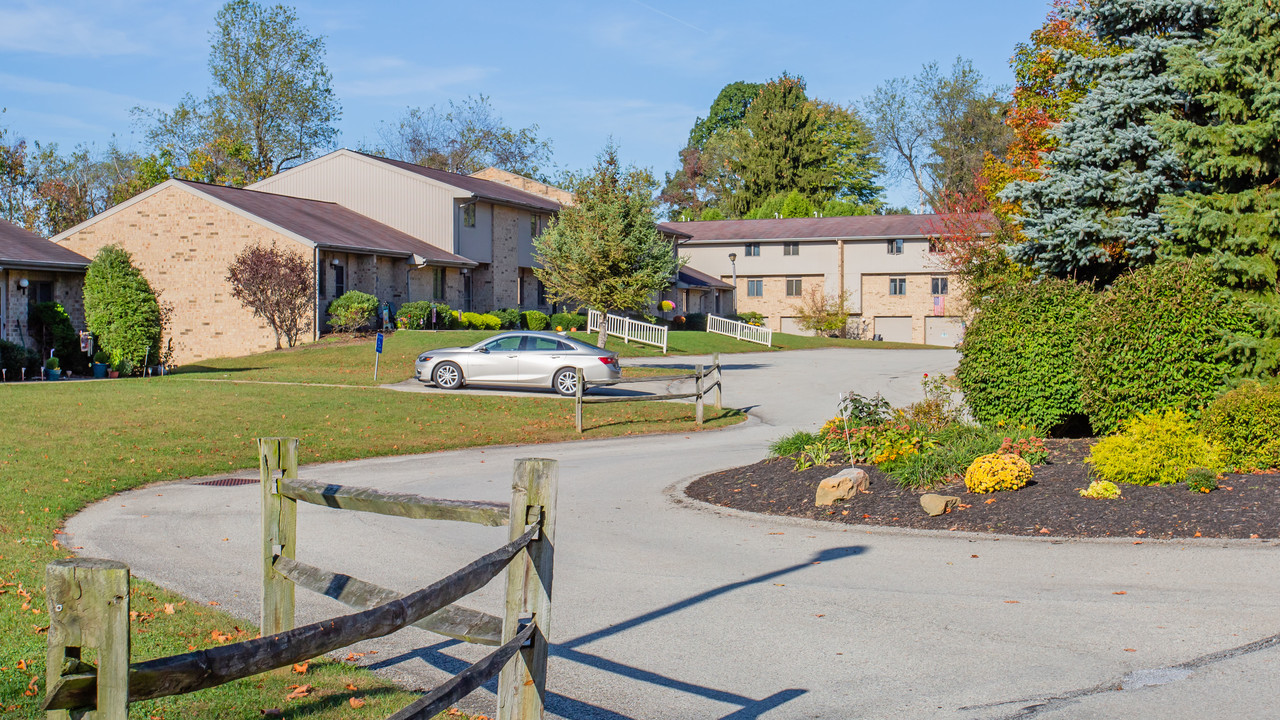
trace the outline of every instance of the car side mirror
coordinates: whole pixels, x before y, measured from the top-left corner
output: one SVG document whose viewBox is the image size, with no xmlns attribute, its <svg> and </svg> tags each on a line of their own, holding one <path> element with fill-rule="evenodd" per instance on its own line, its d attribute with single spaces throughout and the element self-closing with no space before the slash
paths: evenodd
<svg viewBox="0 0 1280 720">
<path fill-rule="evenodd" d="M 477 349 L 477 353 L 478 352 L 489 354 L 489 350 L 486 347 L 482 347 Z"/>
</svg>

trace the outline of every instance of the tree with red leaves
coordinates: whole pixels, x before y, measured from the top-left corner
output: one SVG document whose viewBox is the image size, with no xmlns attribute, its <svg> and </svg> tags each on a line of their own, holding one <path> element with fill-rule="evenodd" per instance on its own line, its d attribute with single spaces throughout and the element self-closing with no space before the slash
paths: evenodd
<svg viewBox="0 0 1280 720">
<path fill-rule="evenodd" d="M 276 349 L 281 349 L 281 338 L 285 339 L 289 347 L 294 347 L 303 331 L 310 327 L 314 297 L 313 263 L 299 254 L 272 246 L 255 245 L 246 249 L 236 256 L 228 269 L 227 281 L 232 284 L 232 295 L 257 316 L 263 318 L 274 331 L 276 338 Z"/>
</svg>

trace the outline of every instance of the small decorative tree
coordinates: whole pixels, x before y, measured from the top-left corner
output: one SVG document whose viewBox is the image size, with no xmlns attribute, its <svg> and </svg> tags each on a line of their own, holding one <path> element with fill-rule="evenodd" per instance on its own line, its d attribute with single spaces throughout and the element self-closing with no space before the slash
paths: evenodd
<svg viewBox="0 0 1280 720">
<path fill-rule="evenodd" d="M 611 144 L 602 152 L 592 173 L 575 184 L 576 204 L 563 208 L 546 230 L 534 240 L 535 254 L 541 266 L 534 271 L 554 302 L 585 304 L 601 312 L 638 310 L 647 306 L 654 295 L 670 285 L 682 263 L 676 256 L 671 243 L 656 230 L 653 214 L 653 179 L 647 172 L 633 168 L 624 171 L 619 162 L 616 147 Z M 605 347 L 606 331 L 602 322 L 597 341 L 598 347 Z"/>
<path fill-rule="evenodd" d="M 310 327 L 315 296 L 314 273 L 312 264 L 300 254 L 280 249 L 274 243 L 270 246 L 257 245 L 247 248 L 236 256 L 228 269 L 227 281 L 232 284 L 232 295 L 256 316 L 266 321 L 276 336 L 276 349 L 281 349 L 282 337 L 289 347 L 294 347 L 303 331 Z"/>
<path fill-rule="evenodd" d="M 796 314 L 798 324 L 804 329 L 817 334 L 845 337 L 849 336 L 849 312 L 851 293 L 847 290 L 830 294 L 825 293 L 822 287 L 814 285 L 805 292 L 800 303 L 792 308 Z"/>
<path fill-rule="evenodd" d="M 160 342 L 164 329 L 164 318 L 156 294 L 139 269 L 133 265 L 131 255 L 118 245 L 109 245 L 101 248 L 87 269 L 84 284 L 84 301 L 87 327 L 97 338 L 100 345 L 110 353 L 114 366 L 126 361 L 129 366 L 139 367 L 149 360 L 159 361 Z"/>
</svg>

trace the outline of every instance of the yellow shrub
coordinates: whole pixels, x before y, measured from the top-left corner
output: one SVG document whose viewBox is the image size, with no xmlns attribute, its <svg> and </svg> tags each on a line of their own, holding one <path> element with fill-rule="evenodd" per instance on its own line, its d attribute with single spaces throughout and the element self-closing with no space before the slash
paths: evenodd
<svg viewBox="0 0 1280 720">
<path fill-rule="evenodd" d="M 1121 497 L 1121 491 L 1118 486 L 1111 482 L 1102 480 L 1093 480 L 1087 488 L 1079 491 L 1080 496 L 1093 499 L 1115 499 Z"/>
<path fill-rule="evenodd" d="M 1012 454 L 993 453 L 978 457 L 968 468 L 964 477 L 966 488 L 973 493 L 989 493 L 1004 490 L 1015 490 L 1024 486 L 1034 475 L 1029 463 L 1019 456 Z"/>
</svg>

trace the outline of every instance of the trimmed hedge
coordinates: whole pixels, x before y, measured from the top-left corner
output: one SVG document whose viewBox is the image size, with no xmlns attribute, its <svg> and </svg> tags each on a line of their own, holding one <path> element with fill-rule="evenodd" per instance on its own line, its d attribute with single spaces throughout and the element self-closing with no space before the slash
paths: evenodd
<svg viewBox="0 0 1280 720">
<path fill-rule="evenodd" d="M 523 313 L 522 318 L 524 327 L 530 330 L 539 331 L 544 330 L 548 327 L 550 320 L 546 314 L 536 310 L 531 310 Z"/>
<path fill-rule="evenodd" d="M 326 311 L 330 314 L 328 324 L 341 332 L 352 332 L 367 324 L 375 316 L 379 303 L 378 299 L 373 295 L 352 289 L 330 303 Z"/>
<path fill-rule="evenodd" d="M 1022 283 L 1010 286 L 1005 293 L 983 304 L 967 330 L 960 348 L 962 355 L 956 374 L 974 418 L 983 424 L 1017 420 L 1045 429 L 1052 429 L 1083 413 L 1080 397 L 1081 385 L 1075 361 L 1076 346 L 1083 325 L 1097 297 L 1087 286 L 1064 280 L 1046 279 L 1037 283 Z"/>
<path fill-rule="evenodd" d="M 1184 260 L 1159 263 L 1123 276 L 1100 297 L 1083 328 L 1076 355 L 1081 381 L 1081 403 L 1095 431 L 1109 434 L 1129 418 L 1163 408 L 1179 408 L 1195 419 L 1239 368 L 1228 356 L 1228 335 L 1253 334 L 1253 324 L 1241 300 L 1212 281 L 1209 268 L 1201 262 Z"/>
<path fill-rule="evenodd" d="M 500 320 L 502 329 L 519 329 L 521 325 L 521 311 L 514 309 L 500 309 L 492 312 L 491 314 Z"/>
<path fill-rule="evenodd" d="M 500 319 L 492 314 L 480 314 L 472 312 L 461 313 L 460 326 L 465 329 L 488 330 L 496 330 L 500 329 L 502 324 Z"/>
<path fill-rule="evenodd" d="M 585 332 L 587 325 L 587 319 L 585 315 L 574 313 L 556 313 L 550 317 L 550 325 L 553 330 L 558 328 L 566 331 L 575 328 Z"/>
<path fill-rule="evenodd" d="M 454 318 L 450 307 L 446 304 L 427 301 L 417 301 L 403 304 L 396 313 L 397 327 L 405 329 L 447 329 L 451 327 Z M 432 307 L 436 308 L 436 322 L 432 323 Z"/>
</svg>

